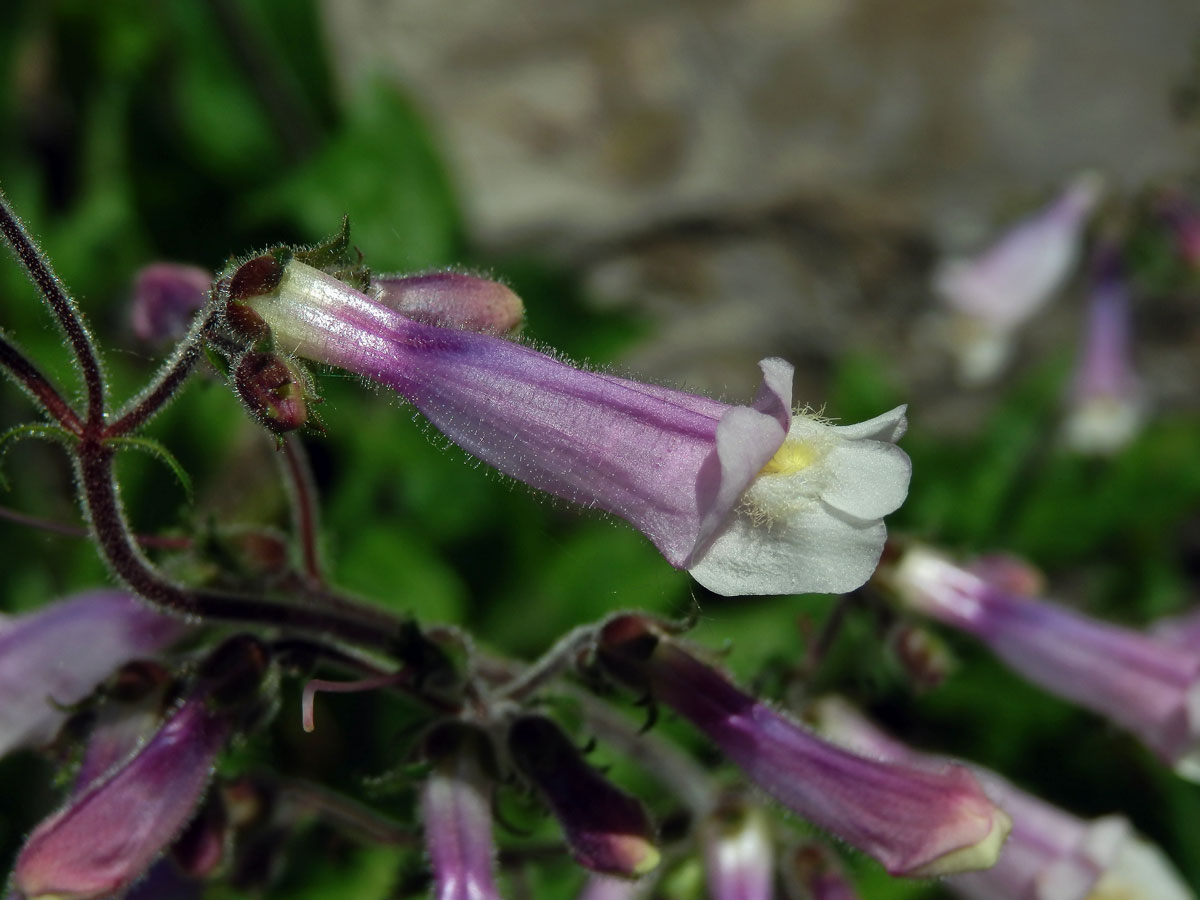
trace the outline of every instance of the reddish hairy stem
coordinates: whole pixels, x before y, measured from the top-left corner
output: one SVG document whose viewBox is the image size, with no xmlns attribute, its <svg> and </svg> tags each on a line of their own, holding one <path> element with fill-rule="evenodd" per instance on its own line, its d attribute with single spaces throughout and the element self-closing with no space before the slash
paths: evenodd
<svg viewBox="0 0 1200 900">
<path fill-rule="evenodd" d="M 0 191 L 0 232 L 56 317 L 68 340 L 83 378 L 86 395 L 86 423 L 89 428 L 100 428 L 104 421 L 104 382 L 100 364 L 91 336 L 77 307 L 66 291 L 43 253 L 34 242 L 23 224 L 10 207 L 4 194 Z"/>
<path fill-rule="evenodd" d="M 70 432 L 77 435 L 81 434 L 83 429 L 82 423 L 76 412 L 53 385 L 24 354 L 0 334 L 0 365 L 9 371 L 15 379 L 37 404 L 59 425 Z"/>
<path fill-rule="evenodd" d="M 293 526 L 300 543 L 304 573 L 316 584 L 323 584 L 323 579 L 318 540 L 318 516 L 315 485 L 307 454 L 298 438 L 291 435 L 282 438 L 281 465 L 286 476 L 293 520 Z"/>
</svg>

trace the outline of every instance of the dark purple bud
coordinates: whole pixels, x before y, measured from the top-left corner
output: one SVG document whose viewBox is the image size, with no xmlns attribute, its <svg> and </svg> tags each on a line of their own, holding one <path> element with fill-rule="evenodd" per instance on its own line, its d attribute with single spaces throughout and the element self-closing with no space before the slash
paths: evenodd
<svg viewBox="0 0 1200 900">
<path fill-rule="evenodd" d="M 170 855 L 182 872 L 192 878 L 202 879 L 214 873 L 224 860 L 229 829 L 228 816 L 219 794 L 210 794 L 191 821 L 171 847 Z"/>
<path fill-rule="evenodd" d="M 130 307 L 130 320 L 136 338 L 149 343 L 159 344 L 177 341 L 186 334 L 194 313 L 205 305 L 214 276 L 206 270 L 195 266 L 170 263 L 155 263 L 142 268 L 135 278 Z"/>
<path fill-rule="evenodd" d="M 667 705 L 702 731 L 758 786 L 799 815 L 879 860 L 891 874 L 924 877 L 987 867 L 994 863 L 1010 827 L 1008 817 L 989 800 L 976 780 L 964 767 L 948 765 L 936 772 L 869 759 L 837 747 L 733 685 L 723 674 L 688 653 L 678 642 L 648 620 L 631 614 L 614 618 L 603 628 L 597 650 L 598 661 L 610 672 Z"/>
<path fill-rule="evenodd" d="M 575 861 L 592 871 L 628 877 L 641 876 L 655 868 L 661 856 L 654 843 L 654 830 L 640 802 L 614 786 L 585 761 L 577 748 L 558 726 L 545 717 L 531 715 L 519 718 L 511 725 L 508 738 L 509 751 L 518 770 L 536 786 L 559 821 Z"/>
<path fill-rule="evenodd" d="M 307 421 L 306 380 L 295 367 L 276 354 L 251 351 L 241 357 L 234 371 L 234 385 L 241 399 L 253 416 L 268 429 L 278 433 L 285 433 L 303 426 Z"/>
<path fill-rule="evenodd" d="M 420 804 L 434 881 L 434 900 L 499 900 L 500 896 L 495 884 L 491 805 L 492 780 L 487 773 L 487 753 L 485 737 L 465 728 L 446 727 L 435 732 L 427 743 L 427 752 L 433 762 L 433 768 L 422 787 Z"/>
<path fill-rule="evenodd" d="M 183 621 L 159 614 L 129 595 L 119 591 L 97 591 L 78 595 L 27 615 L 12 618 L 0 626 L 0 756 L 17 747 L 38 745 L 51 740 L 68 716 L 61 707 L 83 700 L 122 663 L 161 651 L 186 631 Z"/>
<path fill-rule="evenodd" d="M 521 298 L 504 284 L 476 276 L 446 271 L 411 275 L 380 276 L 372 279 L 371 284 L 378 302 L 411 318 L 428 324 L 460 328 L 470 331 L 498 334 L 512 333 L 522 325 L 525 310 Z"/>
<path fill-rule="evenodd" d="M 858 900 L 858 895 L 847 879 L 833 852 L 825 845 L 812 841 L 798 845 L 791 850 L 783 866 L 784 879 L 790 890 L 790 895 L 800 900 Z"/>
<path fill-rule="evenodd" d="M 201 692 L 187 699 L 143 748 L 109 776 L 81 792 L 63 809 L 40 824 L 29 837 L 16 862 L 13 883 L 25 896 L 33 898 L 53 897 L 57 900 L 90 900 L 115 894 L 134 882 L 188 822 L 208 784 L 215 760 L 232 729 L 228 717 L 210 708 L 209 697 Z"/>
</svg>

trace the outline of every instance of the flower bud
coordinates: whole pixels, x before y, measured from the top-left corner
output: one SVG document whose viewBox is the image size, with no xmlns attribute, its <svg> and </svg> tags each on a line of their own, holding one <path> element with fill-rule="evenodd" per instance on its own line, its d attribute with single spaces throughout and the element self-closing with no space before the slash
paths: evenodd
<svg viewBox="0 0 1200 900">
<path fill-rule="evenodd" d="M 12 882 L 28 900 L 91 900 L 120 892 L 142 874 L 189 820 L 209 781 L 215 759 L 231 733 L 230 720 L 211 709 L 203 692 L 190 696 L 138 753 L 109 776 L 76 795 L 66 807 L 36 827 L 18 855 Z"/>
<path fill-rule="evenodd" d="M 135 278 L 129 312 L 133 332 L 137 338 L 148 343 L 163 344 L 179 340 L 187 333 L 190 321 L 195 312 L 205 305 L 213 278 L 209 271 L 194 266 L 162 262 L 142 267 Z"/>
<path fill-rule="evenodd" d="M 520 297 L 502 283 L 471 275 L 447 271 L 403 276 L 395 275 L 372 278 L 371 284 L 378 302 L 408 317 L 428 324 L 460 328 L 471 331 L 498 334 L 511 333 L 521 326 L 524 316 L 524 305 Z"/>
<path fill-rule="evenodd" d="M 216 872 L 225 859 L 229 822 L 225 808 L 218 794 L 209 794 L 196 814 L 170 848 L 170 855 L 180 870 L 191 878 L 202 879 Z"/>
<path fill-rule="evenodd" d="M 784 880 L 790 889 L 790 895 L 799 900 L 858 900 L 858 896 L 829 847 L 815 841 L 810 841 L 798 845 L 790 851 L 783 867 Z"/>
<path fill-rule="evenodd" d="M 302 427 L 307 421 L 306 380 L 295 367 L 277 354 L 251 351 L 241 357 L 234 370 L 234 385 L 242 401 L 254 417 L 267 428 L 277 433 L 284 433 Z"/>
<path fill-rule="evenodd" d="M 928 877 L 990 866 L 995 861 L 1010 827 L 1007 815 L 988 800 L 975 778 L 963 767 L 949 765 L 933 772 L 861 757 L 825 741 L 757 699 L 738 690 L 724 675 L 691 655 L 676 641 L 648 620 L 630 614 L 614 618 L 601 630 L 596 659 L 603 668 L 667 705 L 702 731 L 757 785 L 793 811 L 879 860 L 892 875 Z"/>
<path fill-rule="evenodd" d="M 972 769 L 990 798 L 1010 814 L 1013 830 L 994 867 L 983 871 L 958 874 L 946 879 L 945 884 L 967 900 L 1116 900 L 1196 900 L 1159 849 L 1137 837 L 1127 819 L 1112 815 L 1091 821 L 1082 820 L 1018 788 L 996 773 L 976 766 Z M 827 697 L 813 706 L 813 716 L 822 732 L 844 746 L 884 760 L 931 768 L 945 766 L 947 759 L 912 749 L 884 732 L 842 699 Z"/>
<path fill-rule="evenodd" d="M 660 855 L 653 842 L 653 828 L 640 802 L 615 787 L 584 760 L 578 750 L 556 724 L 543 716 L 529 715 L 518 718 L 510 727 L 508 738 L 509 751 L 518 770 L 536 786 L 560 823 L 573 857 L 580 865 L 598 873 L 631 877 L 643 875 L 658 866 Z"/>
</svg>

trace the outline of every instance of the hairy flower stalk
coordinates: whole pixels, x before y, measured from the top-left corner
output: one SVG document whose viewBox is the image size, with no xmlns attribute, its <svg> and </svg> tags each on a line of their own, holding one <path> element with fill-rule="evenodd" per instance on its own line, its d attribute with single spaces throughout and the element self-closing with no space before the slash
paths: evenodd
<svg viewBox="0 0 1200 900">
<path fill-rule="evenodd" d="M 645 533 L 671 564 L 688 570 L 704 585 L 721 594 L 844 592 L 860 586 L 875 568 L 886 533 L 882 518 L 904 502 L 910 474 L 910 460 L 894 444 L 906 428 L 902 407 L 859 425 L 836 427 L 791 412 L 791 365 L 775 358 L 762 361 L 763 384 L 751 406 L 731 406 L 703 397 L 578 369 L 523 345 L 491 335 L 419 322 L 286 255 L 253 259 L 230 278 L 230 320 L 254 319 L 269 326 L 278 350 L 352 371 L 394 388 L 454 443 L 510 476 L 556 496 L 618 515 Z"/>
<path fill-rule="evenodd" d="M 995 865 L 984 871 L 959 874 L 946 879 L 946 885 L 968 900 L 1191 900 L 1195 899 L 1159 849 L 1136 836 L 1128 820 L 1114 815 L 1091 821 L 1082 820 L 1024 791 L 993 771 L 973 766 L 974 772 L 990 798 L 1012 817 L 1012 832 Z M 814 717 L 822 733 L 854 750 L 880 759 L 918 766 L 939 767 L 949 762 L 944 758 L 915 751 L 883 732 L 843 700 L 828 697 L 814 706 Z"/>
<path fill-rule="evenodd" d="M 433 768 L 421 788 L 420 803 L 427 846 L 434 879 L 434 900 L 499 900 L 494 871 L 495 851 L 492 834 L 491 795 L 492 778 L 488 775 L 486 762 L 490 757 L 484 736 L 466 728 L 443 726 L 427 740 L 427 754 L 433 762 Z"/>
<path fill-rule="evenodd" d="M 640 802 L 614 786 L 587 763 L 570 740 L 555 723 L 543 716 L 525 715 L 512 722 L 508 737 L 509 752 L 518 770 L 535 785 L 560 823 L 574 860 L 585 868 L 603 874 L 631 877 L 643 876 L 658 865 L 660 854 L 654 843 L 654 829 Z"/>
<path fill-rule="evenodd" d="M 973 259 L 953 259 L 943 262 L 934 273 L 933 288 L 954 315 L 952 346 L 959 356 L 961 376 L 968 382 L 985 382 L 996 376 L 1009 357 L 1016 332 L 1051 299 L 1067 279 L 1078 260 L 1084 226 L 1100 198 L 1101 186 L 1098 176 L 1090 173 L 1077 177 L 1055 201 L 1041 211 L 1017 224 L 988 249 Z"/>
<path fill-rule="evenodd" d="M 1099 713 L 1132 731 L 1180 774 L 1193 780 L 1200 779 L 1200 653 L 1147 634 L 1095 620 L 1056 604 L 1009 592 L 927 548 L 915 545 L 904 552 L 883 579 L 893 587 L 904 605 L 976 636 L 1016 671 L 1045 689 Z"/>
<path fill-rule="evenodd" d="M 775 855 L 770 825 L 763 810 L 731 799 L 706 819 L 701 826 L 708 894 L 711 900 L 770 900 L 774 895 Z"/>
<path fill-rule="evenodd" d="M 62 707 L 81 701 L 125 661 L 156 654 L 182 636 L 187 627 L 180 621 L 153 611 L 126 593 L 118 591 L 93 591 L 62 600 L 33 613 L 0 621 L 0 755 L 21 746 L 34 746 L 50 741 L 69 715 Z"/>
<path fill-rule="evenodd" d="M 1007 816 L 989 801 L 974 778 L 963 767 L 949 765 L 937 772 L 882 762 L 859 756 L 827 742 L 774 709 L 739 690 L 717 670 L 701 662 L 642 616 L 622 615 L 604 625 L 596 654 L 601 667 L 618 679 L 668 705 L 704 733 L 761 788 L 797 814 L 876 858 L 893 875 L 924 877 L 986 867 L 994 863 L 1008 830 Z"/>
<path fill-rule="evenodd" d="M 141 876 L 191 819 L 212 776 L 214 762 L 232 734 L 246 701 L 254 699 L 268 660 L 263 646 L 253 638 L 230 638 L 204 660 L 197 685 L 149 741 L 128 760 L 72 797 L 66 806 L 36 827 L 17 857 L 12 883 L 27 900 L 91 900 L 117 893 Z"/>
</svg>

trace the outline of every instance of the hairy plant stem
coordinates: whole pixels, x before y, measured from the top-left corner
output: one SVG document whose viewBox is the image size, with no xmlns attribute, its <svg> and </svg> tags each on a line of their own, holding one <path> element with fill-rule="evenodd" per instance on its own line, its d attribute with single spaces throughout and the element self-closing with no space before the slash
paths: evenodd
<svg viewBox="0 0 1200 900">
<path fill-rule="evenodd" d="M 112 472 L 113 450 L 95 438 L 85 435 L 78 448 L 77 463 L 83 501 L 98 548 L 117 576 L 142 598 L 177 615 L 218 622 L 266 625 L 332 639 L 391 656 L 394 652 L 404 623 L 394 619 L 392 628 L 381 628 L 377 615 L 352 616 L 349 610 L 329 610 L 283 604 L 271 600 L 200 589 L 189 589 L 172 583 L 155 570 L 134 542 L 123 513 Z"/>
<path fill-rule="evenodd" d="M 280 459 L 291 508 L 294 530 L 299 541 L 304 573 L 316 585 L 324 584 L 319 548 L 319 529 L 315 482 L 307 454 L 300 440 L 295 435 L 287 435 L 282 439 Z"/>
<path fill-rule="evenodd" d="M 19 349 L 0 332 L 0 366 L 7 370 L 17 382 L 47 415 L 63 428 L 72 433 L 78 435 L 82 433 L 83 425 L 76 412 L 51 383 Z"/>
<path fill-rule="evenodd" d="M 105 386 L 100 362 L 91 337 L 81 314 L 61 283 L 44 254 L 34 241 L 9 204 L 6 196 L 0 190 L 0 232 L 56 317 L 67 338 L 83 380 L 86 394 L 86 421 L 90 427 L 103 427 L 105 412 Z"/>
</svg>

